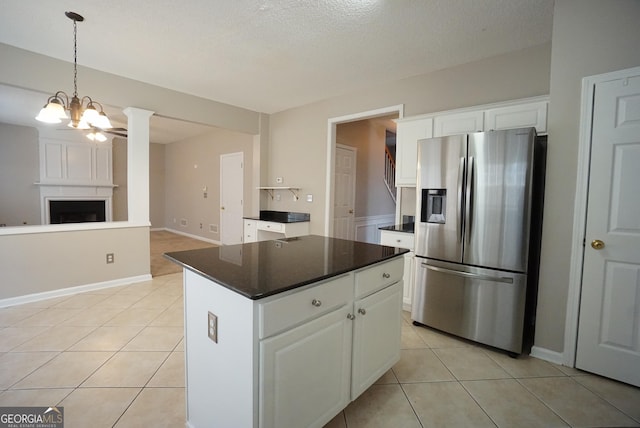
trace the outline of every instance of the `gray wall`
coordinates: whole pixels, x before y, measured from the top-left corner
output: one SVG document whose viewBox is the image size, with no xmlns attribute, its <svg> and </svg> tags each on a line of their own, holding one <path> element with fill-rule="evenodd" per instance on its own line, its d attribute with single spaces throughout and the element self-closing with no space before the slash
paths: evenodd
<svg viewBox="0 0 640 428">
<path fill-rule="evenodd" d="M 243 152 L 244 160 L 244 214 L 249 215 L 252 211 L 252 195 L 258 185 L 253 182 L 253 136 L 223 129 L 216 129 L 209 133 L 166 145 L 165 150 L 165 211 L 164 225 L 168 228 L 216 241 L 220 241 L 220 155 L 228 153 Z M 218 226 L 218 233 L 210 232 L 208 226 L 212 224 Z M 187 220 L 187 227 L 180 226 L 181 218 Z M 208 189 L 207 199 L 202 196 L 205 185 Z"/>
<path fill-rule="evenodd" d="M 573 218 L 573 205 L 576 181 L 581 99 L 581 79 L 585 77 L 640 65 L 640 1 L 630 0 L 600 1 L 596 0 L 555 0 L 550 87 L 549 131 L 545 204 L 539 295 L 535 345 L 561 353 L 564 348 L 564 334 L 570 265 Z"/>
<path fill-rule="evenodd" d="M 385 127 L 379 122 L 367 120 L 338 124 L 336 132 L 336 142 L 357 148 L 356 171 L 356 191 L 354 215 L 360 217 L 395 214 L 395 205 L 384 183 Z"/>
<path fill-rule="evenodd" d="M 36 128 L 23 126 L 0 123 L 0 224 L 8 226 L 35 225 L 41 224 L 39 189 L 34 183 L 38 182 L 40 177 L 39 164 L 39 136 Z"/>
</svg>

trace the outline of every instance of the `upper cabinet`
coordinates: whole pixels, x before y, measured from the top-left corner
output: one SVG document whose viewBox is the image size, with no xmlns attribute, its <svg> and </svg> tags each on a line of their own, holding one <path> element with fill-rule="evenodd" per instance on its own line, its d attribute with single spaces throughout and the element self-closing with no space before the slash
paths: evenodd
<svg viewBox="0 0 640 428">
<path fill-rule="evenodd" d="M 459 113 L 455 113 L 438 115 L 434 118 L 434 137 L 438 137 L 476 132 L 479 132 L 483 130 L 484 122 L 484 112 L 472 110 Z"/>
<path fill-rule="evenodd" d="M 417 141 L 426 138 L 431 138 L 433 135 L 433 119 L 429 116 L 414 117 L 416 118 L 403 119 L 397 120 L 396 140 L 396 186 L 401 187 L 406 187 L 415 186 L 416 182 L 417 156 Z"/>
<path fill-rule="evenodd" d="M 426 138 L 495 130 L 529 127 L 535 127 L 538 134 L 546 134 L 548 96 L 525 99 L 467 108 L 405 118 L 397 120 L 396 149 L 396 187 L 416 187 L 417 160 L 417 141 Z"/>
</svg>

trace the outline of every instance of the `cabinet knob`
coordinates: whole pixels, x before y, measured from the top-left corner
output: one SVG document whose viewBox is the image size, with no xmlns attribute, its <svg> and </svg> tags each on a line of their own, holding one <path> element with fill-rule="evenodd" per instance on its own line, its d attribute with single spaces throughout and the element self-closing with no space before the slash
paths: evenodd
<svg viewBox="0 0 640 428">
<path fill-rule="evenodd" d="M 362 315 L 366 315 L 366 310 L 363 308 L 359 308 L 358 310 L 358 314 L 359 313 Z"/>
<path fill-rule="evenodd" d="M 311 303 L 312 303 L 312 305 L 316 307 L 320 307 L 322 303 L 321 301 L 317 299 L 313 299 Z"/>
<path fill-rule="evenodd" d="M 382 276 L 384 277 L 382 278 L 388 279 L 390 278 L 390 274 L 385 272 L 385 274 L 384 272 Z"/>
<path fill-rule="evenodd" d="M 352 320 L 356 319 L 354 318 L 356 317 L 352 314 L 351 313 L 347 314 L 347 319 Z"/>
</svg>

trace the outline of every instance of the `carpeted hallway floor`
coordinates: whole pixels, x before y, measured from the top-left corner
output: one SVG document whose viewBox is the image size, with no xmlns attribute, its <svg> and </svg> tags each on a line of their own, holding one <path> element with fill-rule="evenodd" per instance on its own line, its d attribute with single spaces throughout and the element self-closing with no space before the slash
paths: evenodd
<svg viewBox="0 0 640 428">
<path fill-rule="evenodd" d="M 164 258 L 163 255 L 166 252 L 178 251 L 211 247 L 215 246 L 215 244 L 191 238 L 170 232 L 166 231 L 150 231 L 151 273 L 152 277 L 181 272 L 182 268 L 178 265 Z"/>
</svg>

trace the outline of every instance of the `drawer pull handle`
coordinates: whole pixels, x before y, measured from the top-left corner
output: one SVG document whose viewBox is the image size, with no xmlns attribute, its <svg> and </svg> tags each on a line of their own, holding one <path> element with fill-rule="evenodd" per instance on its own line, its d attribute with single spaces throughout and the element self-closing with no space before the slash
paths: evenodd
<svg viewBox="0 0 640 428">
<path fill-rule="evenodd" d="M 347 319 L 352 320 L 356 319 L 354 318 L 356 317 L 352 314 L 351 313 L 347 314 Z"/>
<path fill-rule="evenodd" d="M 396 241 L 397 243 L 401 243 L 401 239 L 397 239 Z"/>
<path fill-rule="evenodd" d="M 385 274 L 384 272 L 382 276 L 384 277 L 382 278 L 388 279 L 390 278 L 390 274 L 385 272 Z"/>
<path fill-rule="evenodd" d="M 366 310 L 363 308 L 359 308 L 358 310 L 358 314 L 359 313 L 362 315 L 366 315 Z"/>
<path fill-rule="evenodd" d="M 317 299 L 313 299 L 311 303 L 312 303 L 312 305 L 316 307 L 320 307 L 322 303 L 321 301 Z"/>
</svg>

